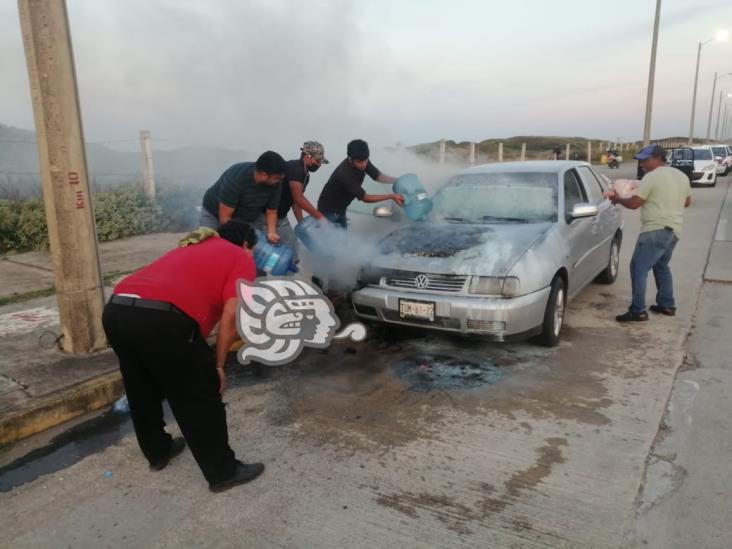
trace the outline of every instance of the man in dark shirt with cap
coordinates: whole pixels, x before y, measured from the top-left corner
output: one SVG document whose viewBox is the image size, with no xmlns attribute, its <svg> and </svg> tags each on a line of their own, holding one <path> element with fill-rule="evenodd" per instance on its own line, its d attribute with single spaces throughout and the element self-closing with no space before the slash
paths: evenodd
<svg viewBox="0 0 732 549">
<path fill-rule="evenodd" d="M 279 204 L 277 230 L 281 243 L 291 246 L 296 251 L 297 240 L 294 234 L 293 229 L 288 219 L 289 210 L 292 209 L 298 222 L 303 219 L 303 211 L 317 219 L 324 219 L 323 214 L 305 197 L 304 192 L 309 182 L 310 173 L 317 171 L 322 164 L 326 164 L 330 162 L 325 158 L 323 145 L 316 141 L 306 141 L 301 148 L 301 154 L 299 159 L 291 160 L 286 162 L 286 172 L 282 182 L 282 191 Z"/>
<path fill-rule="evenodd" d="M 226 170 L 214 185 L 207 190 L 203 198 L 203 205 L 199 225 L 215 229 L 233 218 L 256 226 L 266 225 L 267 239 L 272 243 L 276 243 L 280 240 L 277 230 L 277 209 L 279 205 L 282 187 L 282 182 L 286 169 L 286 163 L 280 155 L 272 151 L 267 151 L 260 156 L 255 163 L 243 162 L 235 164 Z"/>
<path fill-rule="evenodd" d="M 334 170 L 320 195 L 318 202 L 318 209 L 328 220 L 347 229 L 346 209 L 355 198 L 367 203 L 373 203 L 391 200 L 403 207 L 404 201 L 402 196 L 394 193 L 382 194 L 367 194 L 362 186 L 366 174 L 379 183 L 392 184 L 397 178 L 384 174 L 369 161 L 369 147 L 365 141 L 357 139 L 350 142 L 347 147 L 347 158 Z"/>
</svg>

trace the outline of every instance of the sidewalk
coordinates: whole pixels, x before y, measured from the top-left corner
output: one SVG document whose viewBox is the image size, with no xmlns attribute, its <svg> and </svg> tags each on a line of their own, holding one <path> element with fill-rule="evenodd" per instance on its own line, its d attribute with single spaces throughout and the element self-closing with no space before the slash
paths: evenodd
<svg viewBox="0 0 732 549">
<path fill-rule="evenodd" d="M 109 350 L 85 356 L 71 356 L 58 350 L 55 341 L 60 329 L 56 300 L 52 290 L 53 278 L 50 255 L 44 252 L 30 252 L 0 258 L 0 299 L 20 300 L 0 307 L 0 447 L 112 403 L 124 392 L 115 355 Z M 136 270 L 173 248 L 182 234 L 160 233 L 100 244 L 100 260 L 107 293 L 122 274 Z M 34 295 L 41 295 L 32 299 L 23 299 Z"/>
<path fill-rule="evenodd" d="M 732 429 L 728 419 L 732 413 L 732 402 L 729 398 L 729 389 L 732 385 L 732 341 L 729 336 L 729 327 L 732 322 L 732 192 L 728 189 L 712 244 L 691 332 L 686 347 L 686 360 L 677 375 L 658 437 L 649 455 L 643 488 L 640 494 L 634 522 L 628 534 L 628 547 L 662 547 L 670 549 L 692 547 L 728 547 L 730 536 L 729 510 L 732 506 Z"/>
</svg>

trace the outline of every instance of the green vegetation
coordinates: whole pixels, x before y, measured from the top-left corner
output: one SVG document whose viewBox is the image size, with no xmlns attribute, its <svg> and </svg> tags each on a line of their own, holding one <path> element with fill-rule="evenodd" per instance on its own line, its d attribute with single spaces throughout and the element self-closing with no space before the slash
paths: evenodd
<svg viewBox="0 0 732 549">
<path fill-rule="evenodd" d="M 176 187 L 165 188 L 160 191 L 155 201 L 148 199 L 139 188 L 132 186 L 125 186 L 116 189 L 94 194 L 94 209 L 99 241 L 103 242 L 136 235 L 166 231 L 182 231 L 188 229 L 195 221 L 194 207 L 200 203 L 202 192 L 190 188 Z M 47 249 L 48 245 L 47 227 L 43 203 L 40 199 L 30 200 L 0 200 L 0 254 Z"/>
<path fill-rule="evenodd" d="M 55 288 L 51 287 L 45 289 L 32 291 L 23 293 L 18 293 L 0 297 L 0 306 L 12 304 L 27 301 L 32 299 L 50 296 L 55 294 Z"/>
</svg>

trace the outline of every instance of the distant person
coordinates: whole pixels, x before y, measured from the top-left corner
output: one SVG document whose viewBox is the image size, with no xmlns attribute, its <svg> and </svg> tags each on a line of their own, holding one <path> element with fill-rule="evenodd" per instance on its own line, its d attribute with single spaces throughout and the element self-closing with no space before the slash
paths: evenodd
<svg viewBox="0 0 732 549">
<path fill-rule="evenodd" d="M 366 174 L 379 183 L 392 184 L 397 178 L 382 173 L 369 159 L 370 153 L 368 145 L 364 140 L 356 139 L 347 144 L 347 157 L 336 168 L 331 175 L 321 193 L 318 202 L 318 210 L 330 221 L 347 229 L 346 210 L 354 199 L 367 203 L 375 203 L 391 200 L 400 206 L 404 206 L 404 200 L 402 196 L 394 193 L 380 194 L 367 194 L 362 186 Z"/>
<path fill-rule="evenodd" d="M 299 159 L 291 160 L 286 162 L 286 171 L 282 183 L 282 190 L 279 203 L 277 230 L 281 243 L 291 246 L 296 252 L 297 239 L 288 218 L 289 211 L 292 210 L 298 223 L 303 219 L 303 211 L 317 219 L 324 219 L 324 215 L 303 195 L 309 183 L 310 174 L 318 170 L 322 164 L 326 164 L 330 162 L 325 158 L 323 145 L 316 141 L 306 141 L 301 148 L 301 154 Z M 296 261 L 297 253 L 294 258 Z"/>
<path fill-rule="evenodd" d="M 562 150 L 560 145 L 556 145 L 552 150 L 552 154 L 553 160 L 558 160 L 561 158 Z"/>
<path fill-rule="evenodd" d="M 246 464 L 236 459 L 228 441 L 227 422 L 222 396 L 226 388 L 225 365 L 227 353 L 237 336 L 236 317 L 238 306 L 236 284 L 239 279 L 254 280 L 255 266 L 250 251 L 256 243 L 256 234 L 249 225 L 237 220 L 231 220 L 220 227 L 218 234 L 207 228 L 199 228 L 181 241 L 182 245 L 119 282 L 103 313 L 103 326 L 109 342 L 118 358 L 138 443 L 153 472 L 161 470 L 188 445 L 212 492 L 219 492 L 254 479 L 264 471 L 262 463 Z M 184 438 L 172 438 L 164 429 L 162 399 L 168 401 Z M 218 322 L 219 328 L 214 356 L 205 340 Z"/>
<path fill-rule="evenodd" d="M 689 181 L 682 171 L 666 166 L 666 151 L 658 145 L 647 145 L 635 157 L 640 163 L 644 174 L 639 187 L 630 198 L 622 198 L 612 190 L 603 194 L 614 204 L 620 204 L 629 209 L 641 208 L 641 228 L 630 264 L 632 291 L 632 301 L 628 311 L 615 317 L 618 322 L 647 321 L 648 317 L 645 304 L 645 298 L 648 273 L 652 268 L 657 288 L 656 304 L 649 307 L 652 312 L 672 316 L 676 313 L 672 275 L 669 265 L 673 252 L 681 233 L 684 209 L 691 204 L 691 191 Z"/>
<path fill-rule="evenodd" d="M 277 211 L 282 189 L 282 180 L 286 171 L 286 162 L 277 152 L 267 151 L 260 156 L 255 163 L 243 162 L 235 164 L 227 169 L 214 184 L 205 192 L 199 225 L 215 229 L 233 218 L 265 229 L 268 241 L 274 244 L 280 240 L 277 230 Z"/>
</svg>

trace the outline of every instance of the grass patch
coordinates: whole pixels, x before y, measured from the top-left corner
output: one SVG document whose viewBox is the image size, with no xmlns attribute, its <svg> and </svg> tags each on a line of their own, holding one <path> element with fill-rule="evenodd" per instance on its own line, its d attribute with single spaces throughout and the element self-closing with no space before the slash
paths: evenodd
<svg viewBox="0 0 732 549">
<path fill-rule="evenodd" d="M 0 296 L 0 307 L 23 302 L 38 298 L 47 297 L 55 294 L 55 287 L 50 287 L 44 289 L 12 294 L 8 296 Z M 106 273 L 102 277 L 103 286 L 108 286 L 117 278 L 131 273 L 135 271 L 114 271 Z"/>
<path fill-rule="evenodd" d="M 45 289 L 32 291 L 23 293 L 17 293 L 6 296 L 0 296 L 0 306 L 3 306 L 18 303 L 34 299 L 36 298 L 47 297 L 55 294 L 55 287 L 51 287 Z"/>
</svg>

